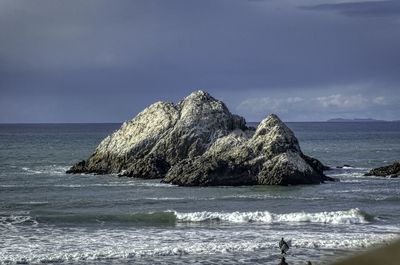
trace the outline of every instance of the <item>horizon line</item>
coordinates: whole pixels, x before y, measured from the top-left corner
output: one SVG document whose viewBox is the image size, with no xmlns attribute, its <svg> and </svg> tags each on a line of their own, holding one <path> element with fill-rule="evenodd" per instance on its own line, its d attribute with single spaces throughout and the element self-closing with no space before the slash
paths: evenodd
<svg viewBox="0 0 400 265">
<path fill-rule="evenodd" d="M 112 122 L 0 122 L 0 125 L 52 125 L 73 124 L 121 124 L 127 121 L 114 121 Z M 344 119 L 345 121 L 326 120 L 320 121 L 284 121 L 282 122 L 289 123 L 369 123 L 390 122 L 400 122 L 400 120 L 366 120 L 348 119 Z M 259 123 L 262 121 L 246 121 L 246 123 Z"/>
</svg>

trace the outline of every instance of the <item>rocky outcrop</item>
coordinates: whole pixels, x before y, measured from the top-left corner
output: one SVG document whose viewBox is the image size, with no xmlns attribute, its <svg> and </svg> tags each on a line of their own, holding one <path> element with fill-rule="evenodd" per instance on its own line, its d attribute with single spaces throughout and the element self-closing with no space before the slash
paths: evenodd
<svg viewBox="0 0 400 265">
<path fill-rule="evenodd" d="M 380 176 L 384 177 L 388 176 L 392 178 L 396 178 L 396 177 L 400 176 L 400 162 L 395 162 L 391 165 L 375 168 L 366 173 L 365 176 Z"/>
<path fill-rule="evenodd" d="M 275 115 L 271 115 L 262 121 L 253 135 L 246 134 L 241 131 L 235 131 L 228 135 L 217 140 L 202 156 L 186 159 L 180 162 L 169 170 L 164 180 L 169 183 L 186 186 L 211 185 L 286 185 L 309 184 L 318 184 L 328 180 L 334 180 L 323 175 L 324 166 L 317 160 L 304 155 L 301 151 L 297 139 L 289 128 Z"/>
<path fill-rule="evenodd" d="M 205 92 L 198 91 L 193 93 L 177 104 L 161 102 L 154 103 L 140 113 L 130 121 L 124 123 L 121 128 L 103 140 L 89 158 L 71 167 L 68 173 L 96 173 L 100 174 L 115 173 L 132 177 L 145 178 L 162 178 L 170 167 L 176 164 L 183 159 L 195 157 L 204 153 L 215 140 L 228 134 L 235 129 L 243 130 L 247 129 L 244 118 L 231 114 L 223 102 L 215 99 Z"/>
<path fill-rule="evenodd" d="M 219 185 L 248 185 L 259 184 L 280 185 L 303 184 L 316 184 L 330 179 L 323 174 L 324 167 L 321 162 L 302 153 L 296 137 L 290 129 L 275 115 L 271 115 L 261 122 L 256 130 L 247 128 L 244 118 L 230 113 L 224 103 L 211 97 L 207 92 L 198 91 L 193 93 L 177 104 L 161 102 L 156 103 L 147 108 L 130 121 L 124 123 L 121 128 L 103 140 L 89 158 L 74 165 L 66 173 L 92 173 L 103 174 L 114 173 L 125 176 L 141 178 L 164 178 L 164 182 L 180 185 L 194 186 Z"/>
</svg>

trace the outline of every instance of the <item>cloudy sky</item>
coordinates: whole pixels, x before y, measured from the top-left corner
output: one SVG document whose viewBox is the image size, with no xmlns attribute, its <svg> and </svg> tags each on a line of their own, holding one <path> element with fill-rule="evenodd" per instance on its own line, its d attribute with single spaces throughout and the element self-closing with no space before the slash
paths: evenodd
<svg viewBox="0 0 400 265">
<path fill-rule="evenodd" d="M 249 121 L 258 121 L 270 113 L 276 113 L 287 121 L 319 121 L 337 117 L 354 118 L 400 119 L 400 1 L 277 0 L 114 0 L 59 0 L 0 0 L 0 122 L 118 122 L 130 119 L 149 104 L 161 100 L 177 102 L 192 91 L 202 89 L 225 102 L 232 112 L 242 115 Z"/>
</svg>

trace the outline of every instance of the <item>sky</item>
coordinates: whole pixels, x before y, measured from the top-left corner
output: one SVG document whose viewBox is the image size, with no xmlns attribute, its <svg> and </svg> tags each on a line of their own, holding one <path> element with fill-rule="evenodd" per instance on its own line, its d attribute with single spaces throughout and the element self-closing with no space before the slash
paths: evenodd
<svg viewBox="0 0 400 265">
<path fill-rule="evenodd" d="M 400 121 L 400 1 L 276 0 L 81 0 L 0 0 L 0 123 L 109 122 L 121 122 L 130 119 L 150 104 L 160 100 L 177 102 L 192 92 L 201 89 L 226 103 L 231 112 L 244 116 L 248 121 L 259 121 L 273 112 L 286 121 L 322 121 L 333 118 L 370 118 Z"/>
</svg>

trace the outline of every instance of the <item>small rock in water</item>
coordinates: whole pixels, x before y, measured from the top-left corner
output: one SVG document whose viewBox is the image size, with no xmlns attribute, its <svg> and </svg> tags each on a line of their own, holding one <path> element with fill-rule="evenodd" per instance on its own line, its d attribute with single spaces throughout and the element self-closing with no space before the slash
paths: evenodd
<svg viewBox="0 0 400 265">
<path fill-rule="evenodd" d="M 395 162 L 391 165 L 385 166 L 372 169 L 367 173 L 363 175 L 368 176 L 380 176 L 384 177 L 388 176 L 391 178 L 396 178 L 399 174 L 400 176 L 400 162 Z"/>
</svg>

